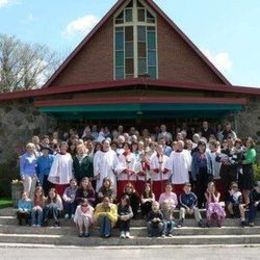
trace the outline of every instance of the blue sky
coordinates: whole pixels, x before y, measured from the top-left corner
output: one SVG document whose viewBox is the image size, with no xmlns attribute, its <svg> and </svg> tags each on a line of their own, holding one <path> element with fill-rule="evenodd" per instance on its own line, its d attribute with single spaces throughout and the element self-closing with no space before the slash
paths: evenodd
<svg viewBox="0 0 260 260">
<path fill-rule="evenodd" d="M 256 87 L 260 87 L 260 67 L 259 63 L 260 59 L 260 0 L 254 0 L 247 1 L 242 0 L 154 0 L 166 13 L 211 60 L 233 84 Z M 0 0 L 0 33 L 13 35 L 24 41 L 45 44 L 62 55 L 71 51 L 94 25 L 109 10 L 116 0 Z"/>
</svg>

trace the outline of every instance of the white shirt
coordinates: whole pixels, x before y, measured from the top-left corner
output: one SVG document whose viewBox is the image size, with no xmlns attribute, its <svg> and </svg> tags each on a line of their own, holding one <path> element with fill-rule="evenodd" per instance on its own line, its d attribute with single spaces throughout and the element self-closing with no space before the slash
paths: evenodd
<svg viewBox="0 0 260 260">
<path fill-rule="evenodd" d="M 190 172 L 192 158 L 190 152 L 186 150 L 181 151 L 183 152 L 179 152 L 173 151 L 170 156 L 171 174 L 172 172 L 171 181 L 174 184 L 183 184 L 189 182 L 189 170 Z"/>
<path fill-rule="evenodd" d="M 69 184 L 71 179 L 73 178 L 72 168 L 73 162 L 70 152 L 65 154 L 57 154 L 54 158 L 54 159 L 50 172 L 48 179 L 51 183 L 61 185 Z"/>
</svg>

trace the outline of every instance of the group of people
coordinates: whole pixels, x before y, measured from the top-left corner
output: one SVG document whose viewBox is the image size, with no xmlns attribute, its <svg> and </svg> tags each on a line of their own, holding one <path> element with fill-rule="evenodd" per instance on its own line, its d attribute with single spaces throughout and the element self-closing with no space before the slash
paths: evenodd
<svg viewBox="0 0 260 260">
<path fill-rule="evenodd" d="M 210 128 L 208 122 L 204 120 L 200 129 L 190 128 L 185 124 L 180 128 L 175 128 L 174 133 L 167 131 L 166 125 L 162 125 L 151 132 L 146 128 L 140 132 L 133 127 L 127 131 L 121 125 L 111 131 L 108 127 L 87 126 L 82 132 L 72 129 L 62 134 L 58 131 L 53 132 L 51 136 L 33 137 L 31 142 L 27 144 L 25 153 L 20 156 L 20 173 L 24 188 L 23 196 L 18 205 L 18 217 L 20 224 L 24 217 L 28 223 L 30 217 L 32 226 L 48 225 L 49 220 L 53 217 L 55 226 L 60 224 L 59 218 L 64 214 L 65 218 L 72 218 L 78 226 L 80 236 L 89 236 L 89 226 L 96 222 L 101 228 L 101 232 L 104 237 L 110 237 L 112 227 L 118 224 L 121 232 L 120 237 L 130 237 L 129 231 L 131 218 L 137 218 L 141 214 L 147 218 L 148 235 L 171 235 L 174 227 L 183 225 L 186 214 L 193 214 L 199 226 L 212 225 L 215 221 L 218 226 L 222 226 L 227 212 L 232 217 L 240 217 L 242 226 L 248 224 L 253 226 L 260 199 L 260 189 L 255 185 L 254 178 L 253 165 L 256 161 L 256 153 L 254 141 L 250 136 L 244 142 L 237 137 L 228 121 L 222 129 L 219 125 L 217 129 Z M 207 220 L 205 224 L 201 216 L 200 209 L 206 209 Z M 178 222 L 175 219 L 177 208 L 179 213 Z"/>
</svg>

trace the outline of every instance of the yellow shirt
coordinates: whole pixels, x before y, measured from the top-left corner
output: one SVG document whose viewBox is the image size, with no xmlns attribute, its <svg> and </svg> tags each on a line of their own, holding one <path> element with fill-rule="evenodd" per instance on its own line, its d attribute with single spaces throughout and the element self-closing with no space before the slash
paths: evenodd
<svg viewBox="0 0 260 260">
<path fill-rule="evenodd" d="M 112 204 L 109 204 L 108 208 L 105 208 L 103 204 L 104 203 L 101 203 L 97 205 L 95 209 L 94 218 L 95 222 L 97 222 L 99 217 L 102 216 L 106 216 L 111 220 L 112 224 L 112 226 L 116 226 L 115 225 L 118 219 L 117 209 L 117 205 L 110 203 Z"/>
</svg>

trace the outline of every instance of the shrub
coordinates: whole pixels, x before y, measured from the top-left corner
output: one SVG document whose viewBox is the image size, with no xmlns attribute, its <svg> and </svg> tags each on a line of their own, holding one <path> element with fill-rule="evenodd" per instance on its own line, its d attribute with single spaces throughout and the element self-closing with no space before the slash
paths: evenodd
<svg viewBox="0 0 260 260">
<path fill-rule="evenodd" d="M 254 167 L 255 180 L 258 181 L 260 181 L 260 164 L 255 164 Z"/>
</svg>

